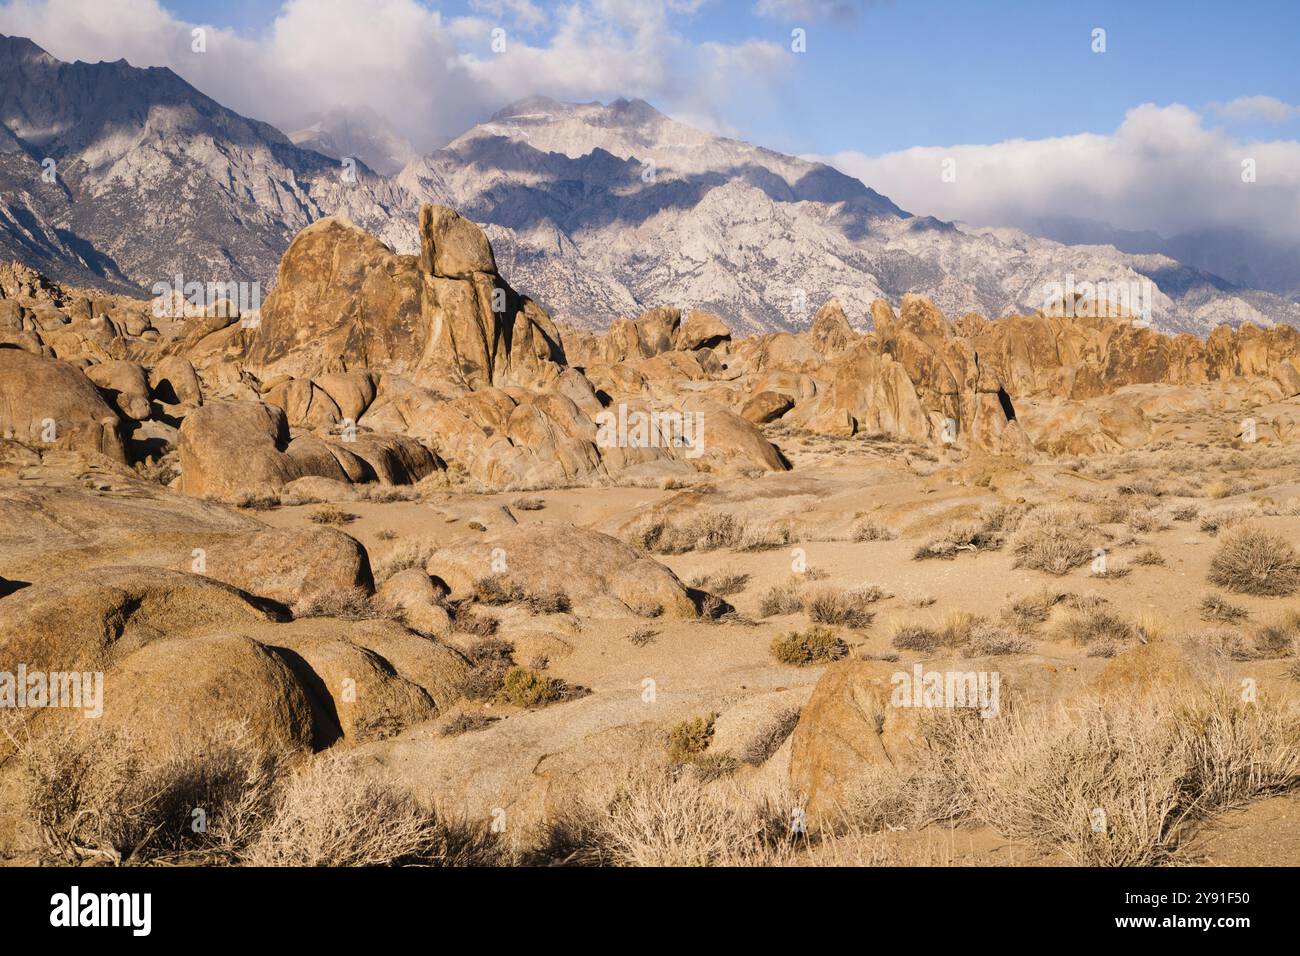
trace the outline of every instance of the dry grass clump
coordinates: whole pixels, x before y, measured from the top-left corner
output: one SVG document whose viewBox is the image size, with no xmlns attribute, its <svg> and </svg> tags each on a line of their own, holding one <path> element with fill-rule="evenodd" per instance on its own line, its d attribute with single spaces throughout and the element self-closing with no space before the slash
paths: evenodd
<svg viewBox="0 0 1300 956">
<path fill-rule="evenodd" d="M 1254 648 L 1257 657 L 1267 659 L 1285 657 L 1296 653 L 1300 646 L 1300 610 L 1291 610 L 1276 621 L 1258 629 L 1254 635 Z"/>
<path fill-rule="evenodd" d="M 779 662 L 796 666 L 807 666 L 839 660 L 847 654 L 848 647 L 829 627 L 815 625 L 803 632 L 793 631 L 774 639 L 771 645 L 772 654 Z"/>
<path fill-rule="evenodd" d="M 1248 617 L 1249 612 L 1244 608 L 1232 603 L 1220 595 L 1211 592 L 1204 596 L 1200 604 L 1200 615 L 1202 620 L 1215 622 L 1236 623 L 1241 621 Z"/>
<path fill-rule="evenodd" d="M 274 808 L 277 779 L 291 759 L 290 754 L 259 747 L 243 724 L 221 726 L 161 763 L 149 757 L 144 740 L 129 731 L 89 731 L 67 725 L 34 740 L 21 731 L 12 738 L 24 784 L 23 814 L 39 838 L 34 850 L 43 862 L 62 865 L 160 863 L 232 864 L 242 855 Z M 202 826 L 196 830 L 195 808 L 203 808 Z"/>
<path fill-rule="evenodd" d="M 766 762 L 793 732 L 799 720 L 800 712 L 799 708 L 783 708 L 761 725 L 758 730 L 745 744 L 739 754 L 739 760 L 746 764 L 757 766 Z"/>
<path fill-rule="evenodd" d="M 707 716 L 693 718 L 681 721 L 671 727 L 667 736 L 666 747 L 670 759 L 676 763 L 683 763 L 703 754 L 711 743 L 718 714 L 714 713 Z"/>
<path fill-rule="evenodd" d="M 471 665 L 462 686 L 462 693 L 470 699 L 485 700 L 495 697 L 502 689 L 506 675 L 515 665 L 514 658 L 515 646 L 510 642 L 492 637 L 483 637 L 470 644 L 464 653 Z"/>
<path fill-rule="evenodd" d="M 1014 567 L 1025 567 L 1056 575 L 1062 575 L 1089 562 L 1093 555 L 1093 548 L 1100 542 L 1101 534 L 1080 512 L 1063 508 L 1052 507 L 1038 509 L 1025 516 L 1010 539 L 1009 545 L 1015 556 Z"/>
<path fill-rule="evenodd" d="M 895 531 L 872 519 L 864 519 L 854 525 L 851 531 L 851 539 L 856 542 L 884 541 L 896 539 L 897 535 Z"/>
<path fill-rule="evenodd" d="M 477 712 L 459 712 L 444 722 L 438 730 L 441 737 L 451 737 L 484 729 L 500 718 Z"/>
<path fill-rule="evenodd" d="M 1300 557 L 1288 542 L 1281 537 L 1252 526 L 1244 526 L 1234 530 L 1225 536 L 1212 558 L 1208 576 L 1209 582 L 1235 592 L 1264 596 L 1282 596 L 1292 594 L 1300 584 Z"/>
<path fill-rule="evenodd" d="M 485 861 L 491 841 L 483 829 L 467 829 L 450 825 L 431 810 L 423 809 L 409 793 L 383 785 L 358 773 L 345 756 L 326 752 L 288 781 L 274 815 L 245 854 L 245 862 L 255 866 L 348 867 L 418 865 L 466 865 Z"/>
<path fill-rule="evenodd" d="M 1219 532 L 1235 526 L 1258 515 L 1257 509 L 1252 506 L 1231 506 L 1218 508 L 1201 514 L 1199 524 L 1200 530 L 1216 536 Z"/>
<path fill-rule="evenodd" d="M 560 590 L 536 592 L 530 591 L 517 582 L 511 580 L 504 574 L 497 573 L 478 579 L 473 586 L 472 599 L 478 603 L 493 606 L 501 606 L 513 604 L 522 604 L 534 613 L 567 613 L 571 608 L 571 602 L 567 594 Z"/>
<path fill-rule="evenodd" d="M 1248 661 L 1256 659 L 1255 648 L 1248 644 L 1241 634 L 1235 631 L 1220 629 L 1191 632 L 1186 639 L 1189 646 L 1206 650 L 1213 654 L 1237 661 Z"/>
<path fill-rule="evenodd" d="M 735 545 L 737 550 L 749 552 L 770 550 L 790 544 L 794 537 L 789 526 L 774 522 L 747 522 Z"/>
<path fill-rule="evenodd" d="M 695 576 L 690 582 L 690 586 L 694 588 L 708 591 L 719 595 L 728 596 L 743 592 L 747 586 L 751 575 L 733 568 L 728 568 Z"/>
<path fill-rule="evenodd" d="M 1173 520 L 1183 522 L 1196 520 L 1200 513 L 1200 509 L 1198 505 L 1191 503 L 1185 503 L 1170 507 L 1169 514 Z"/>
<path fill-rule="evenodd" d="M 272 510 L 281 506 L 281 500 L 279 495 L 256 492 L 242 492 L 232 502 L 235 508 L 250 510 Z"/>
<path fill-rule="evenodd" d="M 418 501 L 424 499 L 424 492 L 413 486 L 398 486 L 369 483 L 353 486 L 355 492 L 360 499 L 375 503 L 388 503 Z"/>
<path fill-rule="evenodd" d="M 314 523 L 336 525 L 346 524 L 358 519 L 359 515 L 344 510 L 333 504 L 325 504 L 318 508 L 309 515 L 310 520 Z"/>
<path fill-rule="evenodd" d="M 942 636 L 937 629 L 918 623 L 896 624 L 891 640 L 892 646 L 898 649 L 925 652 L 934 651 L 942 642 Z"/>
<path fill-rule="evenodd" d="M 335 618 L 345 620 L 377 620 L 384 619 L 401 621 L 403 617 L 401 609 L 394 607 L 381 598 L 359 587 L 323 591 L 310 595 L 293 605 L 292 612 L 295 619 L 310 618 Z"/>
<path fill-rule="evenodd" d="M 1111 562 L 1107 562 L 1102 567 L 1091 570 L 1089 576 L 1093 578 L 1104 579 L 1118 579 L 1126 577 L 1131 573 L 1132 569 L 1129 565 Z"/>
<path fill-rule="evenodd" d="M 1086 865 L 1145 866 L 1164 861 L 1206 815 L 1249 799 L 1291 789 L 1300 783 L 1300 748 L 1296 747 L 1298 728 L 1295 716 L 1271 701 L 1243 704 L 1236 689 L 1228 686 L 1156 692 L 1145 698 L 1097 701 L 1090 707 L 1012 713 L 1002 720 L 965 720 L 949 735 L 931 737 L 938 742 L 937 764 L 949 774 L 958 795 L 949 801 L 964 807 L 964 817 L 986 823 L 1008 836 L 1062 851 L 1075 862 Z"/>
<path fill-rule="evenodd" d="M 404 541 L 397 545 L 374 565 L 374 578 L 377 585 L 401 571 L 413 568 L 425 570 L 431 557 L 436 549 L 431 545 L 415 541 Z"/>
<path fill-rule="evenodd" d="M 869 606 L 883 597 L 883 593 L 878 587 L 859 590 L 845 590 L 829 587 L 821 587 L 808 595 L 804 601 L 804 607 L 813 623 L 837 625 L 860 629 L 869 628 L 875 615 Z"/>
<path fill-rule="evenodd" d="M 1157 550 L 1153 548 L 1147 548 L 1140 552 L 1132 558 L 1131 564 L 1141 566 L 1163 566 L 1166 562 L 1164 556 Z"/>
<path fill-rule="evenodd" d="M 917 548 L 913 555 L 914 560 L 955 558 L 959 553 L 1001 549 L 1007 534 L 1023 519 L 1024 509 L 996 506 L 982 510 L 976 518 L 952 522 L 936 537 L 925 542 Z"/>
<path fill-rule="evenodd" d="M 784 585 L 772 586 L 762 597 L 760 603 L 760 614 L 764 617 L 796 613 L 803 610 L 805 602 L 805 598 L 799 582 L 796 578 Z"/>
<path fill-rule="evenodd" d="M 744 521 L 729 513 L 717 511 L 706 511 L 675 520 L 659 516 L 648 516 L 630 530 L 631 542 L 650 553 L 678 554 L 690 551 L 709 551 L 738 545 L 745 531 Z"/>
<path fill-rule="evenodd" d="M 972 626 L 967 635 L 965 653 L 972 657 L 991 656 L 999 656 L 1026 653 L 1032 648 L 1029 641 L 1019 633 L 986 621 L 981 621 Z"/>
<path fill-rule="evenodd" d="M 964 711 L 938 711 L 926 718 L 924 732 L 929 746 L 907 774 L 883 770 L 866 780 L 848 808 L 853 823 L 866 827 L 918 827 L 937 821 L 981 823 L 1040 848 L 1059 851 L 1081 865 L 1146 866 L 1166 861 L 1206 816 L 1246 800 L 1292 789 L 1300 782 L 1300 752 L 1295 746 L 1297 718 L 1275 703 L 1244 704 L 1232 686 L 1156 692 L 1145 698 L 1096 700 L 1076 708 L 1015 709 L 998 720 L 981 720 Z"/>
<path fill-rule="evenodd" d="M 582 689 L 572 687 L 558 678 L 550 678 L 534 669 L 526 667 L 515 667 L 506 673 L 499 695 L 505 702 L 528 709 L 534 709 L 565 700 L 570 700 L 583 695 Z"/>
<path fill-rule="evenodd" d="M 679 766 L 629 770 L 612 792 L 598 797 L 590 794 L 568 809 L 552 834 L 552 857 L 587 865 L 638 867 L 769 866 L 788 857 L 790 819 L 767 805 L 752 801 L 726 782 L 707 785 L 691 768 Z"/>
<path fill-rule="evenodd" d="M 489 637 L 497 632 L 500 622 L 493 616 L 477 612 L 470 605 L 461 603 L 452 607 L 453 617 L 452 623 L 454 631 L 477 637 Z"/>
<path fill-rule="evenodd" d="M 1080 646 L 1098 645 L 1109 648 L 1130 643 L 1138 637 L 1137 632 L 1133 625 L 1117 614 L 1101 607 L 1073 613 L 1060 622 L 1056 630 L 1056 636 Z"/>
<path fill-rule="evenodd" d="M 1019 631 L 1032 631 L 1048 620 L 1054 607 L 1068 597 L 1067 593 L 1049 587 L 1045 587 L 1033 593 L 1020 597 L 1001 610 L 1000 617 Z"/>
<path fill-rule="evenodd" d="M 637 627 L 627 635 L 628 641 L 638 647 L 643 647 L 655 642 L 658 635 L 658 631 L 648 626 Z"/>
<path fill-rule="evenodd" d="M 545 508 L 545 502 L 543 499 L 534 497 L 520 497 L 511 502 L 511 507 L 516 510 L 525 511 L 538 511 Z"/>
</svg>

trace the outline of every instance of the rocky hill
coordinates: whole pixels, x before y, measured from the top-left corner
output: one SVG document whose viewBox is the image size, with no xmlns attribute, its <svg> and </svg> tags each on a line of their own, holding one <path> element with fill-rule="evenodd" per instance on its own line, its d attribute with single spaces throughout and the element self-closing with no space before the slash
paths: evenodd
<svg viewBox="0 0 1300 956">
<path fill-rule="evenodd" d="M 137 69 L 126 63 L 61 63 L 24 38 L 5 38 L 0 49 L 0 253 L 72 284 L 148 291 L 179 276 L 205 283 L 256 282 L 268 293 L 281 255 L 300 229 L 328 215 L 344 215 L 402 255 L 419 251 L 416 217 L 421 203 L 447 204 L 482 223 L 516 284 L 563 322 L 594 329 L 658 306 L 707 309 L 743 333 L 806 329 L 819 303 L 837 297 L 856 328 L 868 328 L 871 302 L 923 293 L 948 314 L 1005 315 L 1044 308 L 1048 286 L 1073 280 L 1150 287 L 1151 320 L 1158 329 L 1206 334 L 1218 323 L 1300 324 L 1300 306 L 1275 295 L 1238 286 L 1160 255 L 1128 255 L 1108 246 L 1067 246 L 1008 230 L 975 229 L 905 212 L 873 189 L 827 166 L 693 129 L 636 100 L 577 105 L 536 98 L 518 102 L 429 156 L 415 158 L 389 178 L 346 155 L 351 150 L 393 170 L 409 153 L 374 117 L 347 116 L 289 136 L 224 108 L 166 69 Z"/>
</svg>

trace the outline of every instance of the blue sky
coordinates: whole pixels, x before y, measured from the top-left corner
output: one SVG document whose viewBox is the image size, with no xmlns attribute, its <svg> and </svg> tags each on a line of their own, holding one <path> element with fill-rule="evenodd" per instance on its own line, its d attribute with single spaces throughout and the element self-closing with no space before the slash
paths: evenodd
<svg viewBox="0 0 1300 956">
<path fill-rule="evenodd" d="M 856 13 L 816 15 L 816 1 L 773 5 L 800 8 L 761 16 L 754 0 L 716 0 L 668 17 L 674 28 L 693 43 L 762 40 L 788 47 L 790 30 L 797 25 L 808 31 L 807 53 L 790 56 L 792 68 L 758 95 L 731 99 L 721 120 L 745 138 L 793 152 L 827 154 L 849 149 L 875 154 L 920 145 L 979 143 L 1114 130 L 1129 108 L 1148 102 L 1198 107 L 1251 95 L 1270 95 L 1290 104 L 1300 102 L 1300 3 L 1294 0 L 1071 2 L 1023 0 L 984 3 L 937 0 L 849 3 Z M 163 5 L 184 20 L 230 27 L 251 38 L 268 30 L 280 6 L 266 0 L 166 0 Z M 424 3 L 447 17 L 493 17 L 489 3 Z M 1244 136 L 1276 135 L 1277 125 L 1238 124 Z M 550 25 L 519 29 L 531 43 L 545 44 Z M 1093 54 L 1090 35 L 1096 26 L 1106 30 L 1107 52 Z M 461 47 L 489 56 L 487 36 L 480 42 L 464 41 Z M 567 4 L 537 3 L 549 20 Z M 657 100 L 654 89 L 628 90 Z M 1284 125 L 1294 134 L 1299 117 Z"/>
<path fill-rule="evenodd" d="M 824 160 L 863 180 L 910 211 L 978 224 L 1034 229 L 1043 217 L 1088 217 L 1125 229 L 1175 233 L 1227 227 L 1300 242 L 1300 0 L 1127 0 L 1120 2 L 923 0 L 455 0 L 65 0 L 0 0 L 0 32 L 29 36 L 63 60 L 126 59 L 136 66 L 167 66 L 225 105 L 293 132 L 332 112 L 380 116 L 420 151 L 435 149 L 513 100 L 536 93 L 579 102 L 640 95 L 682 122 L 787 152 Z M 207 28 L 206 48 L 196 55 L 190 40 L 197 25 Z M 806 53 L 790 50 L 794 28 L 806 30 Z M 1096 28 L 1105 30 L 1106 52 L 1092 52 Z M 952 161 L 960 174 L 941 181 L 938 170 Z M 505 46 L 492 50 L 492 33 L 504 29 Z"/>
</svg>

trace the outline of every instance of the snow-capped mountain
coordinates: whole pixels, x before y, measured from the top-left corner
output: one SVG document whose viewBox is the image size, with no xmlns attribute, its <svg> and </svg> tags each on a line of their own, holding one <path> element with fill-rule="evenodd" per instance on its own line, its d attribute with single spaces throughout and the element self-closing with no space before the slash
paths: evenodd
<svg viewBox="0 0 1300 956">
<path fill-rule="evenodd" d="M 443 202 L 485 225 L 504 273 L 563 321 L 592 328 L 660 304 L 709 307 L 741 332 L 804 328 L 823 301 L 837 296 L 853 321 L 864 325 L 872 300 L 925 292 L 950 316 L 974 310 L 992 316 L 1044 308 L 1051 285 L 1101 281 L 1129 286 L 1150 280 L 1152 317 L 1159 329 L 1203 333 L 1219 322 L 1300 323 L 1300 305 L 1266 292 L 1246 289 L 1157 253 L 1126 254 L 1109 245 L 1067 246 L 1011 229 L 979 229 L 906 212 L 868 186 L 827 166 L 692 128 L 637 100 L 572 105 L 537 97 L 517 102 L 430 155 L 414 158 L 392 177 L 373 172 L 364 155 L 392 169 L 403 149 L 383 128 L 356 114 L 290 136 L 226 109 L 165 69 L 137 69 L 125 63 L 61 63 L 27 40 L 0 37 L 0 252 L 68 281 L 147 290 L 179 273 L 200 281 L 261 281 L 269 289 L 281 254 L 297 230 L 327 214 L 344 214 L 401 252 L 417 251 L 416 214 L 421 202 Z"/>
</svg>

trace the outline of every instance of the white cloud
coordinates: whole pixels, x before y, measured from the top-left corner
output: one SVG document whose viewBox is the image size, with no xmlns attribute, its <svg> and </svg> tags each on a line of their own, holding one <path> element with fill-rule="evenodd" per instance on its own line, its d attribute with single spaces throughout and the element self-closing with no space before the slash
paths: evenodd
<svg viewBox="0 0 1300 956">
<path fill-rule="evenodd" d="M 1080 134 L 1040 140 L 1012 140 L 996 144 L 914 148 L 878 156 L 847 152 L 819 158 L 872 186 L 912 212 L 981 225 L 1012 226 L 1031 231 L 1043 216 L 1073 216 L 1106 222 L 1121 229 L 1153 229 L 1167 236 L 1186 231 L 1219 227 L 1245 228 L 1265 237 L 1300 239 L 1300 141 L 1244 142 L 1205 124 L 1201 115 L 1185 106 L 1145 104 L 1130 111 L 1113 134 Z M 1254 160 L 1255 182 L 1242 182 L 1243 161 Z M 944 160 L 955 160 L 955 182 L 943 181 Z"/>
<path fill-rule="evenodd" d="M 787 21 L 810 21 L 822 19 L 837 19 L 841 20 L 855 17 L 858 13 L 880 0 L 758 0 L 753 11 L 759 15 Z"/>
<path fill-rule="evenodd" d="M 254 39 L 209 26 L 206 54 L 191 51 L 191 24 L 174 17 L 155 0 L 115 0 L 110 14 L 102 0 L 9 0 L 0 4 L 0 33 L 27 36 L 59 58 L 93 61 L 125 58 L 135 66 L 167 66 L 225 106 L 291 131 L 330 111 L 372 109 L 421 149 L 432 149 L 512 100 L 535 94 L 582 100 L 637 96 L 718 126 L 735 98 L 755 96 L 781 81 L 783 65 L 773 61 L 771 45 L 753 41 L 733 45 L 691 42 L 675 27 L 674 18 L 693 14 L 702 0 L 577 0 L 550 8 L 546 36 L 539 36 L 540 10 L 532 0 L 479 0 L 471 17 L 448 18 L 414 0 L 285 0 L 267 33 Z M 492 51 L 493 27 L 505 29 L 505 51 Z"/>
<path fill-rule="evenodd" d="M 1225 120 L 1233 122 L 1246 122 L 1254 120 L 1261 120 L 1272 123 L 1283 123 L 1300 116 L 1300 106 L 1294 106 L 1272 96 L 1257 95 L 1239 97 L 1225 104 L 1211 104 L 1210 109 Z"/>
</svg>

